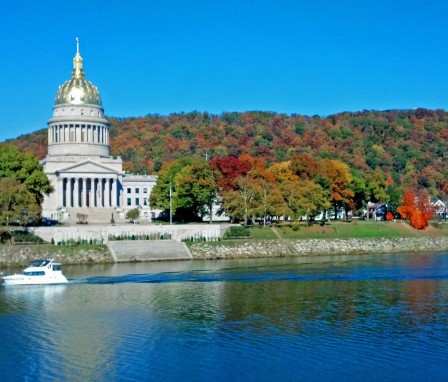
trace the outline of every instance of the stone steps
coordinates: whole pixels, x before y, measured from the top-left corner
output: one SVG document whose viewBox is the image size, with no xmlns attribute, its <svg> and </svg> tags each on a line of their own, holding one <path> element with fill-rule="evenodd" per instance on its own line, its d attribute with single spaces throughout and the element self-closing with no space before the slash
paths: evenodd
<svg viewBox="0 0 448 382">
<path fill-rule="evenodd" d="M 107 245 L 112 256 L 115 262 L 144 261 L 180 260 L 189 260 L 193 258 L 188 248 L 184 243 L 171 240 L 143 240 L 141 241 L 109 241 Z"/>
</svg>

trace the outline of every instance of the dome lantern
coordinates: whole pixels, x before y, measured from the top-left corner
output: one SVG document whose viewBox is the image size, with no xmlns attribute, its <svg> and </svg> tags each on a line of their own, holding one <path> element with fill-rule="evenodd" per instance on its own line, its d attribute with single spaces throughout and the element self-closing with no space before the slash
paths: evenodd
<svg viewBox="0 0 448 382">
<path fill-rule="evenodd" d="M 77 49 L 76 50 L 76 54 L 73 60 L 73 67 L 72 78 L 59 87 L 55 102 L 55 106 L 66 104 L 79 105 L 96 105 L 102 107 L 101 99 L 97 87 L 95 86 L 84 78 L 83 61 L 79 51 L 79 39 L 76 38 Z"/>
</svg>

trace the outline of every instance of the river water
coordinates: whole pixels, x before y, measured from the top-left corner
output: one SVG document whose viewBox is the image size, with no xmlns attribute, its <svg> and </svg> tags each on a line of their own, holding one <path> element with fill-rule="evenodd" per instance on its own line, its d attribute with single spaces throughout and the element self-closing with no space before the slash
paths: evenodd
<svg viewBox="0 0 448 382">
<path fill-rule="evenodd" d="M 448 253 L 422 254 L 317 257 L 279 259 L 145 263 L 65 267 L 64 273 L 72 281 L 64 286 L 0 287 L 0 381 L 324 381 L 448 381 Z"/>
</svg>

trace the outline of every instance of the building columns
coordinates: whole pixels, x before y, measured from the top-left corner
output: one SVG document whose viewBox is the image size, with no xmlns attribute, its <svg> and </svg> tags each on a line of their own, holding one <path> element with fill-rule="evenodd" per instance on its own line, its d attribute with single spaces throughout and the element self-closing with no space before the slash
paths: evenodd
<svg viewBox="0 0 448 382">
<path fill-rule="evenodd" d="M 87 195 L 87 179 L 85 178 L 81 178 L 81 186 L 82 190 L 81 192 L 82 198 L 81 207 L 85 208 L 86 207 Z"/>
<path fill-rule="evenodd" d="M 78 208 L 79 206 L 79 178 L 74 178 L 74 191 L 73 206 L 74 208 Z"/>
<path fill-rule="evenodd" d="M 62 207 L 64 204 L 64 178 L 58 177 L 57 183 L 58 193 L 58 207 Z"/>
<path fill-rule="evenodd" d="M 73 198 L 73 193 L 72 182 L 72 178 L 67 178 L 67 185 L 66 190 L 68 190 L 68 200 L 66 200 L 66 206 L 69 207 L 73 207 L 73 202 L 72 204 Z"/>
<path fill-rule="evenodd" d="M 112 199 L 111 207 L 117 207 L 117 179 L 112 179 L 112 189 L 111 193 Z"/>
<path fill-rule="evenodd" d="M 105 200 L 104 207 L 110 207 L 110 178 L 106 178 L 105 181 Z"/>
<path fill-rule="evenodd" d="M 57 199 L 58 207 L 75 208 L 85 208 L 89 207 L 104 208 L 116 208 L 121 204 L 119 199 L 118 190 L 118 178 L 112 177 L 82 177 L 78 176 L 70 177 L 61 177 L 57 177 Z"/>
</svg>

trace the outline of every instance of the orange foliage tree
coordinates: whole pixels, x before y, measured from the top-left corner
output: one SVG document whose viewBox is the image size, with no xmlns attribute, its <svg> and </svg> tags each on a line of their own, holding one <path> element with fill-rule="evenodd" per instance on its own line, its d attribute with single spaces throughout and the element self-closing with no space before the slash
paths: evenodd
<svg viewBox="0 0 448 382">
<path fill-rule="evenodd" d="M 427 192 L 423 190 L 416 195 L 414 191 L 408 188 L 405 192 L 402 204 L 396 209 L 404 219 L 408 220 L 411 226 L 416 229 L 425 229 L 433 215 L 433 210 Z"/>
</svg>

